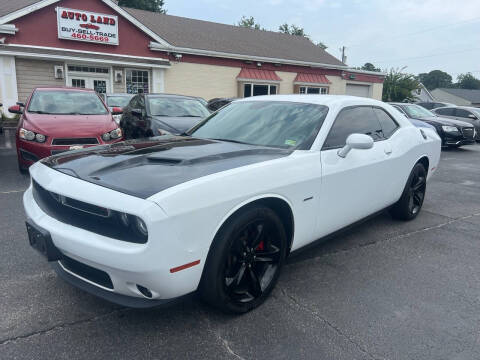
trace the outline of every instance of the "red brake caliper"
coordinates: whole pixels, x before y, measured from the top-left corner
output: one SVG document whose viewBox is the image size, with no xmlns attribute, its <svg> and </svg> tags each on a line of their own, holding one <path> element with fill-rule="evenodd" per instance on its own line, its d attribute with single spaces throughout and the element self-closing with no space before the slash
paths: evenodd
<svg viewBox="0 0 480 360">
<path fill-rule="evenodd" d="M 256 250 L 263 251 L 264 249 L 264 241 L 262 240 L 257 247 Z"/>
</svg>

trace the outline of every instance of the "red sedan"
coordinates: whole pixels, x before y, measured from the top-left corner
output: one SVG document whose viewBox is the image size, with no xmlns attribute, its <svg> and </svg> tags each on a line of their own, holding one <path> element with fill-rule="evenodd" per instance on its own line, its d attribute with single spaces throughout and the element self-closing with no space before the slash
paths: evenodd
<svg viewBox="0 0 480 360">
<path fill-rule="evenodd" d="M 123 133 L 114 120 L 112 116 L 122 113 L 121 109 L 115 108 L 111 111 L 105 105 L 95 91 L 86 89 L 45 87 L 35 89 L 25 105 L 19 104 L 9 108 L 9 112 L 21 115 L 16 134 L 16 143 L 19 168 L 21 172 L 25 172 L 30 165 L 42 158 L 69 150 L 79 149 L 85 147 L 117 142 L 123 139 Z"/>
</svg>

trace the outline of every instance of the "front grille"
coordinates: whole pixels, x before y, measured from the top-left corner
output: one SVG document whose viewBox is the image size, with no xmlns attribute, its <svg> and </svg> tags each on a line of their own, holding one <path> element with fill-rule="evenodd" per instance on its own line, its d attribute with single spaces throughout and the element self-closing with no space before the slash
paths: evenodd
<svg viewBox="0 0 480 360">
<path fill-rule="evenodd" d="M 38 205 L 45 213 L 61 222 L 101 235 L 115 239 L 135 243 L 147 243 L 147 237 L 134 230 L 132 227 L 126 227 L 122 226 L 118 214 L 113 212 L 108 209 L 98 206 L 80 201 L 51 192 L 45 189 L 32 179 L 33 189 L 33 196 Z"/>
<path fill-rule="evenodd" d="M 82 263 L 75 260 L 65 255 L 63 255 L 60 261 L 64 268 L 81 277 L 92 282 L 109 289 L 114 289 L 113 284 L 110 277 L 107 273 L 103 271 Z"/>
<path fill-rule="evenodd" d="M 92 145 L 97 144 L 99 143 L 97 138 L 56 138 L 52 140 L 52 145 L 66 146 L 77 145 Z"/>
<path fill-rule="evenodd" d="M 462 133 L 467 140 L 473 140 L 474 138 L 474 134 L 475 132 L 473 127 L 463 127 L 462 129 Z"/>
</svg>

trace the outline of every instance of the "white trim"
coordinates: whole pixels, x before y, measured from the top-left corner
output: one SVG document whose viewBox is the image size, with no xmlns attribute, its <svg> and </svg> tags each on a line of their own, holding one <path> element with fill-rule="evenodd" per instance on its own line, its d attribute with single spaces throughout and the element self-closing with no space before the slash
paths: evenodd
<svg viewBox="0 0 480 360">
<path fill-rule="evenodd" d="M 385 77 L 387 74 L 382 72 L 378 72 L 372 71 L 361 70 L 350 68 L 349 68 L 345 70 L 348 70 L 346 71 L 353 73 L 365 74 L 372 75 L 381 76 Z"/>
<path fill-rule="evenodd" d="M 266 80 L 247 78 L 237 78 L 238 83 L 239 82 L 248 83 L 264 84 L 268 84 L 279 85 L 281 82 L 281 80 Z"/>
<path fill-rule="evenodd" d="M 18 30 L 19 29 L 14 26 L 16 25 L 10 24 L 0 24 L 0 33 L 4 34 L 15 35 Z"/>
<path fill-rule="evenodd" d="M 171 45 L 157 34 L 148 28 L 140 22 L 133 16 L 119 6 L 114 2 L 110 0 L 102 0 L 105 4 L 109 6 L 114 10 L 121 15 L 130 22 L 152 38 L 165 47 L 171 47 Z"/>
<path fill-rule="evenodd" d="M 297 65 L 333 69 L 349 70 L 346 65 L 335 65 L 311 62 L 283 59 L 263 57 L 240 54 L 221 52 L 207 50 L 187 48 L 177 47 L 165 47 L 157 43 L 151 42 L 149 46 L 151 50 L 156 51 L 176 52 L 181 53 L 214 57 L 228 58 L 264 62 Z M 282 71 L 280 68 L 275 71 Z"/>
<path fill-rule="evenodd" d="M 332 84 L 330 83 L 319 83 L 301 82 L 294 82 L 293 84 L 295 85 L 311 87 L 328 87 Z"/>
<path fill-rule="evenodd" d="M 126 62 L 113 60 L 103 59 L 96 59 L 82 58 L 70 56 L 57 55 L 47 54 L 41 54 L 20 52 L 10 51 L 4 51 L 0 49 L 0 55 L 10 55 L 19 57 L 34 58 L 49 60 L 76 61 L 92 63 L 96 63 L 114 65 L 129 66 L 147 68 L 169 68 L 171 65 L 163 65 L 142 63 L 132 62 Z"/>
<path fill-rule="evenodd" d="M 70 52 L 95 55 L 110 56 L 120 57 L 134 59 L 154 60 L 157 61 L 161 60 L 169 63 L 169 60 L 167 59 L 152 57 L 145 57 L 129 55 L 116 54 L 101 52 L 96 52 L 79 50 L 71 49 L 59 48 L 53 47 L 37 46 L 18 44 L 5 44 L 4 47 L 18 47 L 32 49 L 46 50 L 55 51 Z"/>
<path fill-rule="evenodd" d="M 4 24 L 16 19 L 24 16 L 41 9 L 45 7 L 60 1 L 61 0 L 45 0 L 38 2 L 31 5 L 18 10 L 8 14 L 0 18 L 0 24 Z"/>
</svg>

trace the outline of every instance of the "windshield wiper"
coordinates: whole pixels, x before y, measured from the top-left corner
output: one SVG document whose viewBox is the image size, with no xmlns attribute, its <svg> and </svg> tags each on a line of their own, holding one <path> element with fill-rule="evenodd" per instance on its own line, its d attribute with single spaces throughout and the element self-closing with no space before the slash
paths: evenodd
<svg viewBox="0 0 480 360">
<path fill-rule="evenodd" d="M 29 113 L 45 114 L 49 114 L 50 113 L 38 110 L 28 110 Z"/>
<path fill-rule="evenodd" d="M 253 145 L 249 143 L 236 140 L 227 139 L 217 138 L 211 138 L 211 140 L 221 141 L 228 142 L 243 144 L 251 145 Z"/>
</svg>

